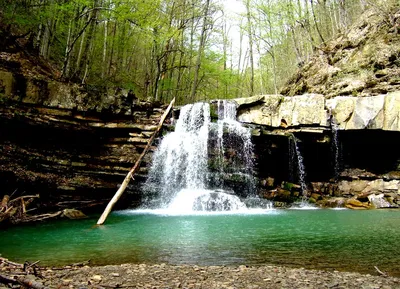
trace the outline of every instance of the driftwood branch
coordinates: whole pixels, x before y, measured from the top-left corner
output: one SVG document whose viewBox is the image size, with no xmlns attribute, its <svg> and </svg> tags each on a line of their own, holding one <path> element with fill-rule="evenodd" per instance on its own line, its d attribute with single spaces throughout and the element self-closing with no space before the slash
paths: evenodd
<svg viewBox="0 0 400 289">
<path fill-rule="evenodd" d="M 151 137 L 148 142 L 145 148 L 134 165 L 125 178 L 123 182 L 114 196 L 110 201 L 107 206 L 103 213 L 97 222 L 97 225 L 102 225 L 105 221 L 112 209 L 115 204 L 119 199 L 122 195 L 126 188 L 130 180 L 139 168 L 143 158 L 149 149 L 155 137 L 160 130 L 173 105 L 174 105 L 175 97 L 170 103 L 161 118 L 156 130 Z"/>
<path fill-rule="evenodd" d="M 3 263 L 7 263 L 5 264 L 11 265 L 17 267 L 23 268 L 24 265 L 22 264 L 13 262 L 8 260 L 8 259 L 0 257 L 0 264 Z"/>
<path fill-rule="evenodd" d="M 388 274 L 382 271 L 376 266 L 374 266 L 375 269 L 381 276 L 388 277 Z"/>
<path fill-rule="evenodd" d="M 9 203 L 12 203 L 17 201 L 20 200 L 32 198 L 39 198 L 39 197 L 38 193 L 37 195 L 31 195 L 21 196 L 16 198 L 9 201 Z"/>
</svg>

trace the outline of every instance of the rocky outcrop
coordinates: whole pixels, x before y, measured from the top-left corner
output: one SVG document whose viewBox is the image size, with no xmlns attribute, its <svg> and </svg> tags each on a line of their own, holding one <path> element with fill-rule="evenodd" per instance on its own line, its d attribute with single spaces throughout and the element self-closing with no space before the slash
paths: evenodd
<svg viewBox="0 0 400 289">
<path fill-rule="evenodd" d="M 289 97 L 278 95 L 257 96 L 250 99 L 238 99 L 234 100 L 238 103 L 238 120 L 242 122 L 266 126 L 273 128 L 280 129 L 306 127 L 311 128 L 320 127 L 324 129 L 331 126 L 331 117 L 336 124 L 338 129 L 347 130 L 374 129 L 379 129 L 389 131 L 400 131 L 400 90 L 389 94 L 366 97 L 339 96 L 331 99 L 327 99 L 323 96 L 314 94 Z"/>
<path fill-rule="evenodd" d="M 256 97 L 253 107 L 249 100 L 235 99 L 239 106 L 237 115 L 239 121 L 244 122 L 268 126 L 276 128 L 284 128 L 298 126 L 302 125 L 307 126 L 317 125 L 326 127 L 328 125 L 327 120 L 327 116 L 325 108 L 325 98 L 321 95 L 306 95 L 291 97 L 286 97 L 278 95 L 267 95 L 263 97 Z"/>
<path fill-rule="evenodd" d="M 340 96 L 356 96 L 360 97 L 378 95 L 400 90 L 400 34 L 398 29 L 400 22 L 400 11 L 398 5 L 385 12 L 377 9 L 372 9 L 365 13 L 350 30 L 340 35 L 336 38 L 320 46 L 312 58 L 298 69 L 280 92 L 284 95 L 291 96 L 308 93 L 322 94 L 329 98 Z"/>
</svg>

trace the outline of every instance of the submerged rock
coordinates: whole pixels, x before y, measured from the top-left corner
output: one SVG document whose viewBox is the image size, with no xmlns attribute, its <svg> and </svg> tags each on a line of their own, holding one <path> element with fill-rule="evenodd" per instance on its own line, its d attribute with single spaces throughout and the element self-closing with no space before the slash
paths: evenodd
<svg viewBox="0 0 400 289">
<path fill-rule="evenodd" d="M 195 199 L 193 203 L 193 211 L 233 211 L 242 209 L 246 209 L 246 205 L 236 196 L 222 191 L 213 191 L 209 192 L 206 192 Z"/>
<path fill-rule="evenodd" d="M 87 217 L 84 213 L 79 210 L 73 209 L 64 209 L 61 215 L 63 217 L 65 217 L 69 219 L 80 219 L 87 218 Z"/>
</svg>

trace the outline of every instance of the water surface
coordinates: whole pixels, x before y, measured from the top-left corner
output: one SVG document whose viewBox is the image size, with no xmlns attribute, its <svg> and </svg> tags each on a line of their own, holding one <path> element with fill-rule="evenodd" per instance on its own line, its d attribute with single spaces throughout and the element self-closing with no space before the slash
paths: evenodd
<svg viewBox="0 0 400 289">
<path fill-rule="evenodd" d="M 62 220 L 12 228 L 0 232 L 0 256 L 19 262 L 41 260 L 42 265 L 64 265 L 91 259 L 92 264 L 149 263 L 157 263 L 211 265 L 232 265 L 241 264 L 252 265 L 271 264 L 332 270 L 356 271 L 366 273 L 374 273 L 374 266 L 395 276 L 400 276 L 400 255 L 398 251 L 398 240 L 400 240 L 400 211 L 392 210 L 354 211 L 350 210 L 267 210 L 243 214 L 165 215 L 161 212 L 152 213 L 141 211 L 121 211 L 112 213 L 104 226 L 94 227 L 98 216 L 83 220 Z"/>
</svg>

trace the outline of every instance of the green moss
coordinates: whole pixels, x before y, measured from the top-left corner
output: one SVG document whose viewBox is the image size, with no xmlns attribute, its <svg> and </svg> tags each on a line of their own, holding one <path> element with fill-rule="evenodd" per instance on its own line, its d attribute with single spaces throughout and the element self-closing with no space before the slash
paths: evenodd
<svg viewBox="0 0 400 289">
<path fill-rule="evenodd" d="M 291 191 L 294 185 L 293 183 L 285 182 L 283 186 L 283 189 L 289 191 Z"/>
</svg>

